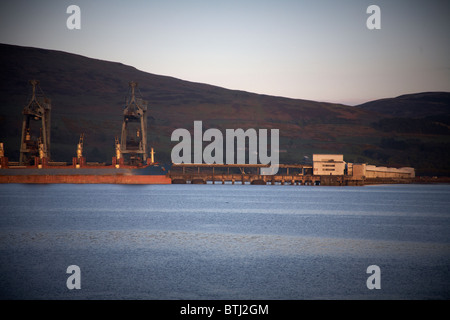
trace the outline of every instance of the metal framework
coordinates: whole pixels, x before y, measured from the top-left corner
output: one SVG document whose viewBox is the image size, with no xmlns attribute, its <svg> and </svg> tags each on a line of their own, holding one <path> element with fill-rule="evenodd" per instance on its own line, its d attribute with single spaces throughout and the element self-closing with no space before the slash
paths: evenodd
<svg viewBox="0 0 450 320">
<path fill-rule="evenodd" d="M 77 150 L 76 155 L 77 153 L 77 159 L 81 159 L 83 156 L 84 139 L 84 134 L 83 132 L 80 136 L 79 143 L 77 145 Z"/>
<path fill-rule="evenodd" d="M 120 152 L 126 161 L 130 164 L 136 164 L 148 161 L 147 160 L 147 101 L 136 97 L 136 91 L 138 84 L 135 82 L 129 82 L 129 91 L 125 107 L 123 113 L 123 120 L 120 147 Z"/>
<path fill-rule="evenodd" d="M 51 100 L 45 97 L 39 86 L 39 81 L 35 80 L 31 80 L 30 83 L 32 86 L 32 96 L 29 102 L 25 107 L 23 111 L 23 119 L 20 149 L 20 157 L 19 161 L 20 165 L 30 164 L 34 157 L 39 157 L 41 160 L 45 158 L 50 159 L 50 124 Z M 39 122 L 37 129 L 32 123 L 35 122 Z"/>
</svg>

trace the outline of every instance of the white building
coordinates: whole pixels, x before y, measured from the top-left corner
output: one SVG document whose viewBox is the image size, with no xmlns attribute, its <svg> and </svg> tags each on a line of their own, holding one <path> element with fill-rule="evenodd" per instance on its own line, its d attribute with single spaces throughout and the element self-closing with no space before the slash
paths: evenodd
<svg viewBox="0 0 450 320">
<path fill-rule="evenodd" d="M 313 175 L 344 175 L 346 164 L 343 160 L 343 155 L 335 154 L 313 154 Z"/>
<path fill-rule="evenodd" d="M 396 168 L 386 167 L 380 167 L 372 165 L 364 164 L 353 164 L 353 177 L 358 179 L 367 178 L 367 179 L 374 178 L 389 178 L 393 179 L 397 178 L 404 179 L 415 178 L 415 169 L 411 167 Z"/>
<path fill-rule="evenodd" d="M 366 170 L 365 177 L 368 178 L 414 178 L 415 176 L 415 172 L 414 168 L 409 167 L 397 168 L 383 167 L 379 167 L 371 165 L 366 165 Z"/>
</svg>

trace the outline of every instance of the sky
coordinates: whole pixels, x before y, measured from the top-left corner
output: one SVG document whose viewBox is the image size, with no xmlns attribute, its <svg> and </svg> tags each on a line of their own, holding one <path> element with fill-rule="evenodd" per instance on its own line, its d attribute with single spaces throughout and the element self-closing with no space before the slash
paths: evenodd
<svg viewBox="0 0 450 320">
<path fill-rule="evenodd" d="M 372 100 L 425 91 L 450 91 L 450 1 L 446 0 L 260 0 L 166 0 L 162 1 L 120 0 L 1 0 L 0 5 L 0 43 L 64 51 L 98 59 L 123 63 L 146 72 L 233 89 L 283 97 L 357 105 Z M 380 7 L 380 29 L 370 30 L 365 22 L 373 15 L 366 10 L 371 4 Z M 80 7 L 80 29 L 69 29 L 66 25 L 72 14 L 65 12 L 71 4 Z"/>
</svg>

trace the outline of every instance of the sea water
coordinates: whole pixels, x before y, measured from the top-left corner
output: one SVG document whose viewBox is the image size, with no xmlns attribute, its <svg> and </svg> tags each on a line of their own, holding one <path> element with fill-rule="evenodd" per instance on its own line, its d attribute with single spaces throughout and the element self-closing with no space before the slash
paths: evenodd
<svg viewBox="0 0 450 320">
<path fill-rule="evenodd" d="M 0 190 L 0 299 L 247 299 L 291 300 L 304 299 L 450 299 L 450 185 L 380 185 L 363 187 L 214 185 L 89 185 L 56 184 L 42 185 L 2 184 Z M 70 289 L 68 267 L 73 265 L 79 266 L 78 279 L 80 289 Z M 380 288 L 370 289 L 368 283 L 372 275 L 367 267 L 377 265 L 381 271 L 376 275 Z"/>
</svg>

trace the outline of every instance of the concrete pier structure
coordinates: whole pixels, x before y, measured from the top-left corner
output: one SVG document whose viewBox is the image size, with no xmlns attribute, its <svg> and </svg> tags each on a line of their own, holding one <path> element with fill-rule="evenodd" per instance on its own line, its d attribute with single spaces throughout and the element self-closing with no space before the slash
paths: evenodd
<svg viewBox="0 0 450 320">
<path fill-rule="evenodd" d="M 339 186 L 359 186 L 367 184 L 382 183 L 410 183 L 415 177 L 415 169 L 410 167 L 398 168 L 379 167 L 367 164 L 345 163 L 343 155 L 335 154 L 313 154 L 313 165 L 293 164 L 280 164 L 277 175 L 260 175 L 260 169 L 269 165 L 253 164 L 173 164 L 168 174 L 174 184 L 184 183 L 191 184 L 203 184 L 210 183 L 215 184 L 219 183 L 264 185 L 267 184 L 273 185 L 277 184 L 286 185 L 316 185 Z"/>
</svg>

